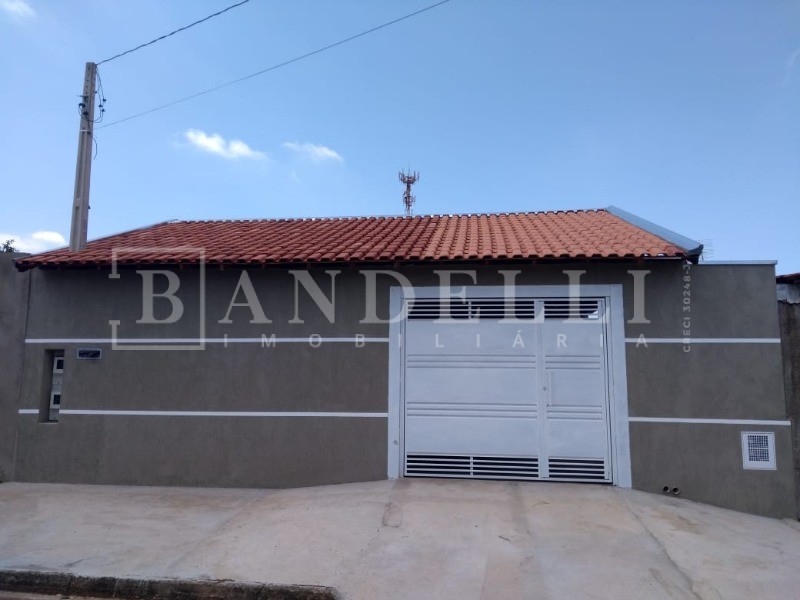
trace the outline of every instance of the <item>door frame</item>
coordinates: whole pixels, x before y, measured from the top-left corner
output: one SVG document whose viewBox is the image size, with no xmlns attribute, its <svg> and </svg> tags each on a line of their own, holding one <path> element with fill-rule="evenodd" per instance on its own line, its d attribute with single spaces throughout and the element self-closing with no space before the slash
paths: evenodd
<svg viewBox="0 0 800 600">
<path fill-rule="evenodd" d="M 604 298 L 606 302 L 607 320 L 606 326 L 607 340 L 609 414 L 612 472 L 612 484 L 618 487 L 630 488 L 632 483 L 631 468 L 624 323 L 623 288 L 621 284 L 591 284 L 579 286 L 580 296 Z M 396 318 L 389 324 L 388 421 L 387 474 L 388 479 L 395 479 L 402 476 L 404 451 L 404 392 L 405 354 L 403 344 L 406 320 L 403 308 L 407 300 L 404 288 L 398 285 L 390 288 L 389 303 L 391 316 L 403 314 L 402 318 Z M 550 298 L 569 298 L 571 288 L 567 285 L 521 285 L 514 288 L 515 297 Z M 503 297 L 507 290 L 502 286 L 469 286 L 465 288 L 467 298 Z M 438 298 L 441 293 L 439 286 L 413 286 L 413 298 Z"/>
</svg>

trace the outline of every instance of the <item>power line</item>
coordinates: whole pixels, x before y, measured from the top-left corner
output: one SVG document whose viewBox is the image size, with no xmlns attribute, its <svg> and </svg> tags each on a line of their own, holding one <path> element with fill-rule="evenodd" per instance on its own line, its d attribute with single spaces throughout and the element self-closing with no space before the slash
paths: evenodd
<svg viewBox="0 0 800 600">
<path fill-rule="evenodd" d="M 421 14 L 447 3 L 452 0 L 442 0 L 433 4 L 393 20 L 374 27 L 344 39 L 256 72 L 181 98 L 100 126 L 98 129 L 109 127 L 174 106 L 179 104 L 270 72 L 289 65 L 347 43 Z"/>
<path fill-rule="evenodd" d="M 238 7 L 250 1 L 251 0 L 243 0 L 206 17 L 154 39 L 150 41 L 96 63 L 98 65 L 106 63 L 126 55 L 163 40 L 178 33 L 186 30 L 220 15 L 228 11 Z"/>
<path fill-rule="evenodd" d="M 95 119 L 93 123 L 98 124 L 102 122 L 104 117 L 106 100 L 103 85 L 102 80 L 99 69 L 96 69 L 97 85 L 98 92 L 97 92 L 99 100 L 98 101 L 98 107 L 100 110 L 100 114 L 99 118 Z"/>
</svg>

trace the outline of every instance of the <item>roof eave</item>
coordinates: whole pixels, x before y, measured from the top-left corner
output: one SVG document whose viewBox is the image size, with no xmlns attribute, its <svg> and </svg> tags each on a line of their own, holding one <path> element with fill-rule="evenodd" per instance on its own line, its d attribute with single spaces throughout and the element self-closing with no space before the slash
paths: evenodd
<svg viewBox="0 0 800 600">
<path fill-rule="evenodd" d="M 608 263 L 653 261 L 657 262 L 682 261 L 687 259 L 686 254 L 674 255 L 583 256 L 577 257 L 558 256 L 540 257 L 516 257 L 494 258 L 479 257 L 472 259 L 431 259 L 399 260 L 395 258 L 382 260 L 351 260 L 345 261 L 307 260 L 271 262 L 257 261 L 244 262 L 236 261 L 205 261 L 205 268 L 250 267 L 257 268 L 280 267 L 346 265 L 368 267 L 388 265 L 407 266 L 452 265 L 530 264 L 597 263 L 604 262 Z M 19 271 L 25 271 L 37 268 L 48 270 L 70 270 L 111 268 L 111 263 L 107 261 L 62 261 L 40 264 L 23 263 L 17 262 L 16 266 Z M 135 262 L 118 262 L 118 267 L 176 267 L 197 266 L 196 262 L 157 261 Z"/>
<path fill-rule="evenodd" d="M 703 248 L 703 244 L 695 240 L 663 227 L 643 218 L 626 211 L 615 206 L 611 205 L 605 209 L 613 215 L 645 231 L 679 247 L 684 250 L 688 259 L 697 262 L 702 254 Z"/>
</svg>

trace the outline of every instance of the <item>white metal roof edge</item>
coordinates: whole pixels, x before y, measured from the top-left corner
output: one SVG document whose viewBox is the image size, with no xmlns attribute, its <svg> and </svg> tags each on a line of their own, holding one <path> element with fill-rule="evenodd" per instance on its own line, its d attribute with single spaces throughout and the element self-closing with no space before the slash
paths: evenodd
<svg viewBox="0 0 800 600">
<path fill-rule="evenodd" d="M 610 213 L 628 222 L 633 225 L 680 247 L 686 251 L 689 256 L 699 256 L 702 254 L 703 246 L 700 242 L 677 233 L 631 213 L 612 205 L 605 209 Z"/>
<path fill-rule="evenodd" d="M 774 266 L 778 264 L 778 260 L 711 260 L 702 262 L 701 264 L 708 265 L 770 265 Z"/>
</svg>

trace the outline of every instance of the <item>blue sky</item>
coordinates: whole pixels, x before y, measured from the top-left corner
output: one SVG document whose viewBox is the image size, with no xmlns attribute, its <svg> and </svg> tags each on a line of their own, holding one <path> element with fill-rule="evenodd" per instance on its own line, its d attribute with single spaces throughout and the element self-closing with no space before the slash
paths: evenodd
<svg viewBox="0 0 800 600">
<path fill-rule="evenodd" d="M 779 273 L 800 270 L 800 1 L 657 1 L 454 0 L 415 18 L 285 68 L 165 110 L 97 131 L 98 154 L 93 166 L 90 238 L 171 219 L 191 219 L 396 214 L 403 212 L 397 170 L 410 167 L 421 172 L 416 210 L 418 214 L 549 210 L 617 206 L 713 246 L 713 260 L 779 259 Z M 68 234 L 78 125 L 76 104 L 86 60 L 101 60 L 232 4 L 233 0 L 69 0 L 0 0 L 0 78 L 3 82 L 0 151 L 5 197 L 0 209 L 0 236 L 13 237 L 30 249 L 51 247 Z M 162 42 L 99 67 L 107 100 L 106 123 L 281 62 L 427 5 L 433 0 L 293 0 L 252 0 L 248 4 Z"/>
</svg>

